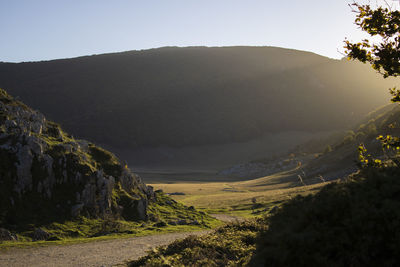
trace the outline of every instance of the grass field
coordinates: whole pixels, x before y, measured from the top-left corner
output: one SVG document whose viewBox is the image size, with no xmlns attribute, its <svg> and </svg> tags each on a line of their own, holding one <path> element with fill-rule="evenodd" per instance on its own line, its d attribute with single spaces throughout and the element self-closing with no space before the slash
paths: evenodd
<svg viewBox="0 0 400 267">
<path fill-rule="evenodd" d="M 278 173 L 273 175 L 251 180 L 239 182 L 220 182 L 194 183 L 184 182 L 186 183 L 150 184 L 156 189 L 162 189 L 165 193 L 170 194 L 172 198 L 186 205 L 195 207 L 210 213 L 224 213 L 246 217 L 250 217 L 260 215 L 283 202 L 299 194 L 304 195 L 316 192 L 327 183 L 316 180 L 307 180 L 303 183 L 299 181 L 297 174 L 299 170 L 294 170 Z"/>
<path fill-rule="evenodd" d="M 185 232 L 200 231 L 208 229 L 200 226 L 190 225 L 176 225 L 178 226 L 154 227 L 149 226 L 141 227 L 136 227 L 130 234 L 124 233 L 118 233 L 102 236 L 89 238 L 85 237 L 71 238 L 66 238 L 61 240 L 51 241 L 37 241 L 33 242 L 29 240 L 20 239 L 22 241 L 6 241 L 0 242 L 0 251 L 9 249 L 14 248 L 23 248 L 40 247 L 56 245 L 68 245 L 80 243 L 94 242 L 96 241 L 116 239 L 137 237 L 142 236 L 164 234 L 168 233 Z M 219 226 L 223 225 L 223 222 L 216 221 L 211 224 L 209 229 L 215 228 Z"/>
</svg>

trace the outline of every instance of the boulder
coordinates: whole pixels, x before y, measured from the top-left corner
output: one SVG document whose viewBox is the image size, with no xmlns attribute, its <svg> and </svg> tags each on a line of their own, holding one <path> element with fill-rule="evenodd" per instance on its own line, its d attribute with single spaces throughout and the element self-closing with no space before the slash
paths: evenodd
<svg viewBox="0 0 400 267">
<path fill-rule="evenodd" d="M 184 220 L 179 220 L 176 222 L 178 226 L 179 225 L 188 225 L 188 224 L 187 220 L 183 219 Z"/>
<path fill-rule="evenodd" d="M 147 199 L 142 198 L 138 200 L 137 206 L 137 210 L 138 218 L 141 220 L 147 220 L 147 211 L 148 203 Z"/>
<path fill-rule="evenodd" d="M 47 232 L 40 228 L 37 228 L 34 232 L 32 236 L 32 240 L 34 241 L 49 240 L 51 236 L 51 234 Z"/>
<path fill-rule="evenodd" d="M 0 241 L 17 241 L 18 239 L 16 235 L 11 233 L 9 230 L 2 228 L 0 228 Z"/>
<path fill-rule="evenodd" d="M 167 223 L 163 221 L 161 221 L 156 223 L 152 226 L 157 227 L 163 227 L 167 226 Z"/>
</svg>

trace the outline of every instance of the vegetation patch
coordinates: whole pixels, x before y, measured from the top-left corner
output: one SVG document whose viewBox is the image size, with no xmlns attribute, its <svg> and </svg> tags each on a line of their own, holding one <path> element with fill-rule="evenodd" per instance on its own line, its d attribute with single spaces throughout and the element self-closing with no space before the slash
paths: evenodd
<svg viewBox="0 0 400 267">
<path fill-rule="evenodd" d="M 182 240 L 176 241 L 167 246 L 161 247 L 152 251 L 148 255 L 130 263 L 127 265 L 131 267 L 140 266 L 242 266 L 248 263 L 255 248 L 257 235 L 261 231 L 265 229 L 265 222 L 261 219 L 243 222 L 239 224 L 229 224 L 217 229 L 215 232 L 204 236 L 190 236 Z"/>
<path fill-rule="evenodd" d="M 0 250 L 4 250 L 12 248 L 24 248 L 42 246 L 60 245 L 80 243 L 91 242 L 101 240 L 115 239 L 167 233 L 196 231 L 209 229 L 202 226 L 194 225 L 168 225 L 164 227 L 160 227 L 156 226 L 157 223 L 147 221 L 135 222 L 122 220 L 92 219 L 85 217 L 81 217 L 75 220 L 53 223 L 39 227 L 51 235 L 47 241 L 33 241 L 32 236 L 35 228 L 23 232 L 17 233 L 18 241 L 4 241 L 0 242 Z M 221 225 L 217 220 L 214 226 Z"/>
<path fill-rule="evenodd" d="M 148 211 L 150 220 L 158 222 L 163 222 L 167 225 L 196 225 L 208 228 L 211 228 L 215 226 L 220 224 L 218 221 L 206 213 L 205 212 L 196 210 L 193 206 L 186 206 L 174 200 L 160 191 L 156 191 L 155 196 L 156 200 L 150 203 Z"/>
<path fill-rule="evenodd" d="M 89 144 L 89 153 L 93 159 L 95 161 L 96 161 L 99 166 L 99 167 L 103 169 L 107 175 L 111 175 L 112 176 L 117 177 L 121 175 L 121 165 L 119 161 L 112 153 L 92 144 Z"/>
</svg>

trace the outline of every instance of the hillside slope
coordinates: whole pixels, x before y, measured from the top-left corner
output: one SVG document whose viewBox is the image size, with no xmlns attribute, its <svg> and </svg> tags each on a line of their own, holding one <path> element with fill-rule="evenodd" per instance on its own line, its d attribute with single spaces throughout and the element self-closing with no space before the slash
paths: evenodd
<svg viewBox="0 0 400 267">
<path fill-rule="evenodd" d="M 42 114 L 31 109 L 20 102 L 15 100 L 1 89 L 0 94 L 0 153 L 1 157 L 0 164 L 0 225 L 16 224 L 26 221 L 33 223 L 62 219 L 84 215 L 90 217 L 102 217 L 111 216 L 117 218 L 123 215 L 127 219 L 147 220 L 147 212 L 148 202 L 154 197 L 154 193 L 140 179 L 128 169 L 111 153 L 83 140 L 76 140 L 64 132 L 57 124 L 46 120 Z"/>
<path fill-rule="evenodd" d="M 3 227 L 20 233 L 24 231 L 32 232 L 38 226 L 48 226 L 53 223 L 58 223 L 49 228 L 62 236 L 85 236 L 92 234 L 103 234 L 105 227 L 117 232 L 125 222 L 141 222 L 150 221 L 164 227 L 169 223 L 173 225 L 182 224 L 204 225 L 211 220 L 209 216 L 174 201 L 160 192 L 155 192 L 141 181 L 140 177 L 135 174 L 112 153 L 84 140 L 77 140 L 63 131 L 59 125 L 46 119 L 43 115 L 10 96 L 0 88 L 0 243 L 7 232 Z M 71 224 L 77 224 L 83 226 L 78 230 L 70 230 Z M 97 230 L 90 223 L 96 224 Z M 100 219 L 94 222 L 90 219 Z"/>
<path fill-rule="evenodd" d="M 394 86 L 391 81 L 383 80 L 366 66 L 356 63 L 329 59 L 312 53 L 272 47 L 227 47 L 217 48 L 195 47 L 184 48 L 169 47 L 163 48 L 49 61 L 25 63 L 0 63 L 0 86 L 5 88 L 28 104 L 46 113 L 50 118 L 58 121 L 71 133 L 112 147 L 127 148 L 170 146 L 178 147 L 192 145 L 197 146 L 248 141 L 261 137 L 268 133 L 292 131 L 325 131 L 348 128 L 370 110 L 386 102 L 387 93 L 380 88 Z"/>
<path fill-rule="evenodd" d="M 323 175 L 327 180 L 340 178 L 351 173 L 357 169 L 358 157 L 358 148 L 360 144 L 364 145 L 369 153 L 385 161 L 389 156 L 388 152 L 382 153 L 382 147 L 381 142 L 377 140 L 378 134 L 385 136 L 387 135 L 400 136 L 400 106 L 392 104 L 371 113 L 353 129 L 346 132 L 340 140 L 334 138 L 326 140 L 325 146 L 320 148 L 317 153 L 317 157 L 307 163 L 303 170 L 305 172 L 304 176 L 306 179 Z M 301 147 L 297 152 L 301 152 Z"/>
<path fill-rule="evenodd" d="M 378 133 L 384 136 L 389 135 L 400 136 L 400 106 L 394 104 L 390 104 L 382 107 L 370 113 L 361 120 L 356 126 L 344 131 L 340 131 L 322 138 L 315 138 L 307 142 L 303 143 L 288 151 L 288 153 L 278 156 L 262 158 L 254 161 L 235 165 L 221 171 L 222 175 L 228 175 L 233 178 L 242 179 L 247 179 L 263 177 L 285 171 L 296 169 L 294 176 L 300 175 L 307 184 L 321 181 L 321 177 L 325 180 L 330 180 L 343 177 L 357 170 L 358 154 L 358 148 L 360 144 L 363 144 L 371 155 L 379 155 L 379 158 L 384 159 L 388 156 L 382 153 L 382 148 L 381 144 L 377 139 Z"/>
</svg>

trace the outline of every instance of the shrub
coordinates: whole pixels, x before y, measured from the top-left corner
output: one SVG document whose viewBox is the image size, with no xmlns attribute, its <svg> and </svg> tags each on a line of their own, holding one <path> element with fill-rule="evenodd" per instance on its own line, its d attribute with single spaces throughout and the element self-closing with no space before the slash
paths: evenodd
<svg viewBox="0 0 400 267">
<path fill-rule="evenodd" d="M 276 214 L 269 219 L 269 228 L 261 235 L 258 245 L 256 255 L 252 260 L 251 265 L 294 266 L 394 266 L 400 259 L 400 172 L 397 166 L 383 168 L 367 168 L 343 182 L 334 183 L 327 186 L 314 196 L 303 197 L 299 196 L 285 204 Z"/>
<path fill-rule="evenodd" d="M 221 227 L 213 233 L 203 236 L 190 236 L 182 240 L 177 240 L 169 245 L 157 249 L 149 253 L 148 255 L 128 264 L 130 267 L 139 266 L 242 266 L 247 265 L 255 248 L 257 234 L 266 227 L 264 219 L 259 219 L 236 224 L 231 224 Z"/>
</svg>

